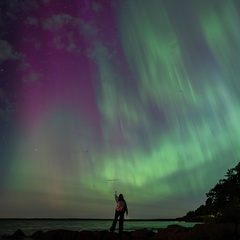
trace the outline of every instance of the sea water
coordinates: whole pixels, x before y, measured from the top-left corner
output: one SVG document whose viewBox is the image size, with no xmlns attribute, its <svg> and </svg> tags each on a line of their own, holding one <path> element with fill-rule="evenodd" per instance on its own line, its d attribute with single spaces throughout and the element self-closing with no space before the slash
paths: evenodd
<svg viewBox="0 0 240 240">
<path fill-rule="evenodd" d="M 35 232 L 40 230 L 45 232 L 46 231 L 60 229 L 77 231 L 88 230 L 94 231 L 109 230 L 112 224 L 112 220 L 90 220 L 68 219 L 0 219 L 0 236 L 7 234 L 13 234 L 16 230 L 20 229 L 28 236 L 32 235 Z M 134 220 L 128 221 L 130 220 L 124 222 L 124 231 L 131 231 L 139 229 L 146 229 L 150 230 L 155 231 L 160 228 L 165 228 L 170 225 L 177 224 L 186 227 L 193 227 L 196 223 L 187 222 L 169 221 L 153 220 L 155 221 L 146 221 L 142 220 L 140 221 Z"/>
</svg>

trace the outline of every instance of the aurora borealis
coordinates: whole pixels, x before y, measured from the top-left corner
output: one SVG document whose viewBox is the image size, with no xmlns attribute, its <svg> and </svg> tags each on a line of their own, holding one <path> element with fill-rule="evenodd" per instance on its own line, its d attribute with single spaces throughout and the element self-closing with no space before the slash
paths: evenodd
<svg viewBox="0 0 240 240">
<path fill-rule="evenodd" d="M 236 166 L 240 159 L 240 59 L 240 3 L 236 0 L 43 0 L 2 0 L 0 4 L 0 187 L 0 217 L 40 217 L 112 218 L 115 204 L 113 195 L 115 190 L 124 195 L 128 204 L 130 218 L 170 218 L 179 217 L 205 203 L 207 192 L 222 178 L 228 169 Z"/>
</svg>

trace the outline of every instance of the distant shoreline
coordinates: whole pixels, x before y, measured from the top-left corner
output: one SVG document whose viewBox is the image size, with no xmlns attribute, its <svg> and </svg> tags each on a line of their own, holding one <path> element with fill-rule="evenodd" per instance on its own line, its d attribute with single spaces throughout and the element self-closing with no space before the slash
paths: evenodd
<svg viewBox="0 0 240 240">
<path fill-rule="evenodd" d="M 99 218 L 0 218 L 0 221 L 13 220 L 44 220 L 42 221 L 51 220 L 56 220 L 63 221 L 61 220 L 82 221 L 112 221 L 112 218 L 103 219 Z M 181 220 L 175 218 L 173 219 L 125 219 L 125 221 L 176 221 L 180 222 Z"/>
</svg>

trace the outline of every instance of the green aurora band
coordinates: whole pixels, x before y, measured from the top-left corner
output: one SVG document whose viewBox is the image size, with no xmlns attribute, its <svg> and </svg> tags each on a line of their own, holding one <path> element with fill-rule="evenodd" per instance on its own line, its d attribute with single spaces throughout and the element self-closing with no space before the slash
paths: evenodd
<svg viewBox="0 0 240 240">
<path fill-rule="evenodd" d="M 182 216 L 205 202 L 205 193 L 221 178 L 228 168 L 234 167 L 240 159 L 240 114 L 239 95 L 240 91 L 239 74 L 240 33 L 238 29 L 240 25 L 240 16 L 233 1 L 184 1 L 175 5 L 166 1 L 154 0 L 120 1 L 115 10 L 118 39 L 106 43 L 101 39 L 93 42 L 92 47 L 82 53 L 97 69 L 97 74 L 92 78 L 99 115 L 102 136 L 100 141 L 90 121 L 72 108 L 64 107 L 50 111 L 36 122 L 32 131 L 23 133 L 15 146 L 9 173 L 11 177 L 7 184 L 12 193 L 17 192 L 19 201 L 16 206 L 26 206 L 25 197 L 29 198 L 31 192 L 34 205 L 46 206 L 48 216 L 112 218 L 113 203 L 112 196 L 114 189 L 124 193 L 130 208 L 130 218 L 161 218 Z M 91 23 L 86 34 L 100 36 L 101 32 L 91 30 Z M 36 210 L 35 214 L 41 217 L 41 210 Z M 63 29 L 64 21 L 58 26 Z M 123 73 L 123 67 L 129 74 Z M 72 19 L 64 19 L 69 23 Z M 75 130 L 80 128 L 80 134 Z M 54 211 L 60 211 L 56 216 Z"/>
</svg>

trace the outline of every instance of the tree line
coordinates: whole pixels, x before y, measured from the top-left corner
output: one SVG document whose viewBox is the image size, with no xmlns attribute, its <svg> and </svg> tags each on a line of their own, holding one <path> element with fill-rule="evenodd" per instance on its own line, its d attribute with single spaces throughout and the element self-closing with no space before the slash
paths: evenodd
<svg viewBox="0 0 240 240">
<path fill-rule="evenodd" d="M 199 207 L 194 211 L 190 211 L 183 217 L 179 220 L 192 221 L 202 221 L 213 220 L 219 222 L 240 222 L 240 161 L 235 168 L 229 169 L 225 175 L 225 178 L 219 180 L 219 182 L 206 194 L 207 198 L 204 204 Z"/>
</svg>

